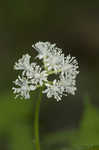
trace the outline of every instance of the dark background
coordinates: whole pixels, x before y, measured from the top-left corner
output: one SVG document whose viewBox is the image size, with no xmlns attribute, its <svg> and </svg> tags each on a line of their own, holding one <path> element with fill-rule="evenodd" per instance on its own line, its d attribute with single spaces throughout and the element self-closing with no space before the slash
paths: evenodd
<svg viewBox="0 0 99 150">
<path fill-rule="evenodd" d="M 11 0 L 7 1 L 1 1 L 0 4 L 0 72 L 0 138 L 0 149 L 3 150 L 32 150 L 33 122 L 33 102 L 37 97 L 37 91 L 34 95 L 30 100 L 15 100 L 11 90 L 13 85 L 12 81 L 16 79 L 17 74 L 13 69 L 14 62 L 23 54 L 28 53 L 34 56 L 35 52 L 32 48 L 32 44 L 39 41 L 49 41 L 52 43 L 56 43 L 58 47 L 63 48 L 65 55 L 70 54 L 76 57 L 79 63 L 79 67 L 80 73 L 77 79 L 77 85 L 78 89 L 75 96 L 71 96 L 63 97 L 62 101 L 58 103 L 53 99 L 48 99 L 44 96 L 42 100 L 41 110 L 40 115 L 40 131 L 41 145 L 43 149 L 62 150 L 66 147 L 71 147 L 76 145 L 93 144 L 99 144 L 99 99 L 99 40 L 99 2 L 83 1 L 79 1 L 53 0 L 55 1 L 47 0 L 25 0 L 17 1 L 19 0 Z"/>
</svg>

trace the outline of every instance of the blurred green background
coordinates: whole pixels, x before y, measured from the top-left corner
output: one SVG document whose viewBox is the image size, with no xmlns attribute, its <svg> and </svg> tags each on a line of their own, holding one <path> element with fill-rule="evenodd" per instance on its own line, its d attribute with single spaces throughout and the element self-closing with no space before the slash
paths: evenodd
<svg viewBox="0 0 99 150">
<path fill-rule="evenodd" d="M 80 148 L 89 149 L 99 150 L 98 146 L 99 142 L 99 1 L 79 1 L 53 0 L 55 1 L 47 0 L 10 0 L 6 1 L 1 1 L 0 4 L 0 66 L 1 69 L 0 72 L 0 150 L 33 150 L 33 143 L 32 139 L 33 135 L 33 103 L 37 98 L 37 90 L 33 95 L 30 100 L 15 100 L 11 89 L 13 85 L 12 81 L 16 79 L 17 73 L 13 69 L 14 62 L 23 54 L 28 53 L 33 56 L 35 55 L 35 51 L 31 47 L 33 43 L 40 41 L 49 41 L 52 43 L 56 43 L 58 47 L 62 48 L 65 54 L 71 53 L 71 55 L 76 56 L 79 63 L 80 69 L 80 73 L 77 79 L 77 84 L 78 90 L 74 96 L 63 97 L 62 101 L 58 103 L 53 99 L 48 99 L 44 96 L 42 100 L 40 115 L 40 136 L 41 146 L 42 150 L 68 150 Z"/>
</svg>

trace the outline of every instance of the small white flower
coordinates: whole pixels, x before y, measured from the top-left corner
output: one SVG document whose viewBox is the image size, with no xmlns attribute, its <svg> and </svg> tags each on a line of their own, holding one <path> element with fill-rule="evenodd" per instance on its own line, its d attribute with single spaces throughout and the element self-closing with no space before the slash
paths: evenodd
<svg viewBox="0 0 99 150">
<path fill-rule="evenodd" d="M 40 60 L 41 59 L 50 55 L 50 51 L 51 47 L 55 46 L 53 44 L 53 46 L 49 43 L 51 42 L 39 42 L 31 46 L 39 53 L 37 56 Z"/>
<path fill-rule="evenodd" d="M 15 63 L 14 68 L 16 70 L 22 70 L 23 71 L 22 73 L 24 76 L 25 72 L 26 74 L 29 73 L 27 74 L 31 73 L 32 69 L 32 67 L 30 63 L 30 58 L 32 57 L 28 54 L 24 54 L 26 55 L 23 55 L 21 59 L 17 60 L 19 61 Z M 34 64 L 35 66 L 35 63 L 31 64 L 33 65 Z"/>
<path fill-rule="evenodd" d="M 50 55 L 45 61 L 45 67 L 47 67 L 49 71 L 52 70 L 54 70 L 56 74 L 59 70 L 60 70 L 63 63 L 64 57 L 64 55 L 61 55 L 57 53 L 53 55 Z"/>
<path fill-rule="evenodd" d="M 55 70 L 56 74 L 59 69 L 60 69 L 62 62 L 63 64 L 64 58 L 64 54 L 62 54 L 62 50 L 61 49 L 56 47 L 56 44 L 52 44 L 49 42 L 39 42 L 34 45 L 31 46 L 36 49 L 39 54 L 36 56 L 40 59 L 43 59 L 44 65 L 47 70 Z"/>
<path fill-rule="evenodd" d="M 61 100 L 63 95 L 67 96 L 67 94 L 71 94 L 74 95 L 76 90 L 76 78 L 79 72 L 78 69 L 78 63 L 75 57 L 71 57 L 69 53 L 69 55 L 65 57 L 63 53 L 62 54 L 62 49 L 56 47 L 56 44 L 52 44 L 49 42 L 39 42 L 31 46 L 38 52 L 38 53 L 37 57 L 41 60 L 42 58 L 43 66 L 40 67 L 40 66 L 33 62 L 31 64 L 30 59 L 31 56 L 27 55 L 29 54 L 23 55 L 21 59 L 19 59 L 17 63 L 15 63 L 14 69 L 17 70 L 21 70 L 22 72 L 22 77 L 19 76 L 17 80 L 14 82 L 17 87 L 16 88 L 14 87 L 13 89 L 16 94 L 27 99 L 30 98 L 30 91 L 34 91 L 37 87 L 38 88 L 42 86 L 45 86 L 45 88 L 42 92 L 42 93 L 46 93 L 48 98 L 54 97 L 57 101 Z M 56 74 L 60 77 L 59 78 L 58 80 L 54 79 L 53 81 L 49 81 L 48 78 L 51 74 Z"/>
<path fill-rule="evenodd" d="M 62 96 L 63 91 L 60 85 L 59 86 L 59 81 L 58 83 L 55 79 L 52 84 L 48 84 L 47 82 L 46 87 L 48 88 L 41 92 L 43 93 L 47 93 L 47 97 L 50 98 L 53 96 L 54 96 L 54 98 L 58 101 L 60 101 Z"/>
<path fill-rule="evenodd" d="M 74 77 L 73 79 L 71 74 L 70 76 L 67 72 L 67 76 L 65 73 L 64 75 L 62 74 L 60 75 L 60 79 L 59 83 L 60 87 L 63 89 L 63 94 L 65 95 L 70 94 L 74 95 L 76 90 L 76 86 L 75 88 L 76 83 Z"/>
<path fill-rule="evenodd" d="M 17 60 L 19 61 L 15 63 L 14 69 L 17 70 L 27 70 L 25 71 L 29 70 L 30 66 L 30 58 L 32 57 L 27 54 L 26 54 L 24 55 L 23 55 L 21 59 Z"/>
<path fill-rule="evenodd" d="M 42 86 L 44 82 L 47 82 L 47 77 L 48 75 L 46 71 L 41 71 L 41 68 L 39 71 L 34 74 L 34 78 L 32 78 L 31 82 L 32 80 L 32 84 L 34 82 L 36 84 L 40 84 L 38 85 Z"/>
<path fill-rule="evenodd" d="M 26 98 L 24 99 L 29 99 L 30 97 L 30 93 L 29 95 L 30 91 L 34 91 L 36 88 L 36 86 L 31 85 L 31 82 L 25 78 L 21 78 L 19 75 L 17 80 L 16 78 L 16 81 L 14 81 L 15 85 L 18 86 L 17 88 L 13 87 L 12 89 L 15 91 L 13 92 L 17 94 L 16 98 L 17 97 L 20 96 Z"/>
</svg>

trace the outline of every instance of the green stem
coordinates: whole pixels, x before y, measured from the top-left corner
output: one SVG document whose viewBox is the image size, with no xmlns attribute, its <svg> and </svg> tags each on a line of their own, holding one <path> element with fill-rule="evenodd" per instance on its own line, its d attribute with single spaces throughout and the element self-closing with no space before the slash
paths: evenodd
<svg viewBox="0 0 99 150">
<path fill-rule="evenodd" d="M 40 105 L 42 94 L 42 88 L 40 88 L 39 96 L 37 102 L 36 100 L 35 109 L 34 123 L 34 145 L 35 149 L 32 150 L 40 150 L 40 146 L 39 137 L 39 117 Z"/>
<path fill-rule="evenodd" d="M 55 74 L 57 73 L 53 70 L 51 71 L 46 72 L 49 74 L 47 75 Z M 59 73 L 62 71 L 62 70 L 61 69 L 56 72 Z"/>
</svg>

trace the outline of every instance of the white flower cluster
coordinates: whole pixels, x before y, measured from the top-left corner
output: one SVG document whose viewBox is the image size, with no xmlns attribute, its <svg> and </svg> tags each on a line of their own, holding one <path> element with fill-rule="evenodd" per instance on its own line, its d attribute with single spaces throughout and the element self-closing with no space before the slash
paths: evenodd
<svg viewBox="0 0 99 150">
<path fill-rule="evenodd" d="M 37 58 L 38 58 L 43 61 L 43 66 L 42 68 L 38 65 L 36 63 L 32 63 L 31 64 L 30 59 L 32 57 L 27 54 L 22 56 L 22 58 L 18 60 L 19 61 L 15 63 L 14 69 L 16 70 L 20 70 L 22 71 L 22 75 L 17 77 L 19 78 L 15 81 L 14 82 L 17 87 L 13 87 L 14 93 L 18 94 L 16 95 L 19 96 L 26 98 L 24 99 L 29 99 L 30 97 L 30 92 L 42 86 L 46 87 L 45 88 L 42 92 L 42 93 L 46 93 L 48 98 L 54 97 L 57 101 L 61 100 L 63 94 L 64 95 L 70 94 L 74 95 L 76 90 L 76 77 L 79 72 L 78 69 L 78 62 L 77 62 L 75 57 L 71 57 L 70 54 L 66 57 L 63 54 L 61 49 L 56 47 L 56 44 L 52 44 L 49 42 L 39 42 L 31 46 L 38 52 Z M 53 81 L 49 81 L 47 77 L 53 74 L 58 75 L 58 80 L 54 79 Z"/>
</svg>

